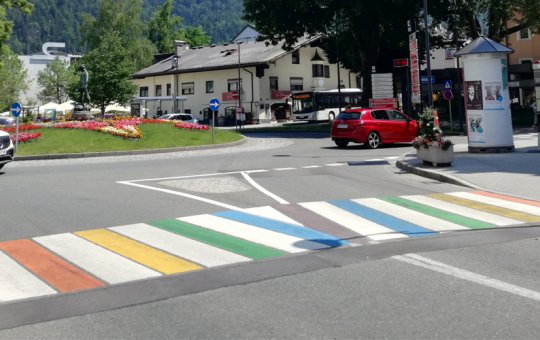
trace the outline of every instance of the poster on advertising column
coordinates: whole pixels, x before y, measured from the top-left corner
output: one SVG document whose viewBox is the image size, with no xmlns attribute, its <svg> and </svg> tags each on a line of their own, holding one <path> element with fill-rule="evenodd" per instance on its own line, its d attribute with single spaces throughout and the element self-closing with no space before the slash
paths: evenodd
<svg viewBox="0 0 540 340">
<path fill-rule="evenodd" d="M 502 87 L 503 87 L 502 82 L 484 82 L 484 105 L 486 110 L 504 110 L 503 104 Z"/>
<path fill-rule="evenodd" d="M 473 81 L 465 81 L 466 90 L 467 90 L 466 102 L 466 106 L 467 110 L 483 110 L 482 81 L 475 80 Z"/>
<path fill-rule="evenodd" d="M 484 127 L 483 117 L 482 113 L 477 113 L 473 114 L 468 114 L 468 119 L 469 141 L 472 142 L 481 144 L 486 142 Z"/>
</svg>

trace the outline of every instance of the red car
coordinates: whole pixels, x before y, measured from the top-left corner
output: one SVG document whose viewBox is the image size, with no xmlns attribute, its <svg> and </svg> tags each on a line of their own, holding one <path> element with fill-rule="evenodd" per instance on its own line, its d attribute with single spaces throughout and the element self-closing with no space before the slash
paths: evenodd
<svg viewBox="0 0 540 340">
<path fill-rule="evenodd" d="M 339 148 L 345 148 L 351 142 L 363 144 L 367 147 L 374 149 L 378 147 L 382 144 L 397 143 L 405 142 L 409 143 L 413 141 L 417 135 L 418 127 L 417 122 L 399 111 L 393 109 L 377 108 L 360 108 L 356 109 L 351 109 L 341 112 L 336 119 L 332 122 L 331 137 Z"/>
</svg>

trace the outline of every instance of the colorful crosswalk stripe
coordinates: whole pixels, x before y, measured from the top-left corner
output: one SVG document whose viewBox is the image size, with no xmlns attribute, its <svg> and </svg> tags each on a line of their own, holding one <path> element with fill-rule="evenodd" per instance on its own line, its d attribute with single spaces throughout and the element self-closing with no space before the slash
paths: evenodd
<svg viewBox="0 0 540 340">
<path fill-rule="evenodd" d="M 55 294 L 57 293 L 54 289 L 39 279 L 4 253 L 0 251 L 0 302 L 4 302 Z"/>
<path fill-rule="evenodd" d="M 498 226 L 508 226 L 523 223 L 517 220 L 474 209 L 466 206 L 456 204 L 448 201 L 420 195 L 412 195 L 410 196 L 403 196 L 403 198 L 436 208 L 467 217 L 483 221 L 490 224 Z"/>
<path fill-rule="evenodd" d="M 109 229 L 148 245 L 165 251 L 172 254 L 207 267 L 212 267 L 249 261 L 249 258 L 217 248 L 209 246 L 205 244 L 173 233 L 141 223 L 142 224 L 138 224 L 114 227 Z"/>
<path fill-rule="evenodd" d="M 536 216 L 521 212 L 497 206 L 483 203 L 446 194 L 432 194 L 428 196 L 441 200 L 463 206 L 472 208 L 478 211 L 482 211 L 496 215 L 505 217 L 509 219 L 512 219 L 516 222 L 513 224 L 519 224 L 522 222 L 532 223 L 536 222 L 540 222 L 540 216 Z"/>
<path fill-rule="evenodd" d="M 179 258 L 158 250 L 105 229 L 96 229 L 94 230 L 76 232 L 75 234 L 98 245 L 130 259 L 146 266 L 163 274 L 173 274 L 201 269 L 201 266 Z"/>
<path fill-rule="evenodd" d="M 300 205 L 322 216 L 324 216 L 357 233 L 377 241 L 402 238 L 406 238 L 407 236 L 401 233 L 397 233 L 393 230 L 380 225 L 347 211 L 327 202 L 309 202 L 305 203 L 301 203 Z"/>
<path fill-rule="evenodd" d="M 214 215 L 254 226 L 272 231 L 289 235 L 294 237 L 301 238 L 310 242 L 316 242 L 331 247 L 335 247 L 347 245 L 348 243 L 333 236 L 305 227 L 301 227 L 283 222 L 241 212 L 235 211 L 216 212 Z"/>
<path fill-rule="evenodd" d="M 339 224 L 334 221 L 316 213 L 298 204 L 289 204 L 285 205 L 280 205 L 273 208 L 275 209 L 299 222 L 303 225 L 308 225 L 313 228 L 322 232 L 330 234 L 344 240 L 349 240 L 355 239 L 354 242 L 358 242 L 357 238 L 362 238 L 363 236 Z"/>
<path fill-rule="evenodd" d="M 532 205 L 521 203 L 516 202 L 493 197 L 486 196 L 473 193 L 465 192 L 447 193 L 449 195 L 465 199 L 487 204 L 504 208 L 532 215 L 537 218 L 540 218 L 540 208 Z"/>
<path fill-rule="evenodd" d="M 274 207 L 268 206 L 262 206 L 264 207 L 248 208 L 243 210 L 249 214 L 255 215 L 266 218 L 300 226 L 304 226 L 292 218 L 293 217 L 288 216 Z"/>
<path fill-rule="evenodd" d="M 489 197 L 496 198 L 507 201 L 512 202 L 519 203 L 527 205 L 535 206 L 536 207 L 540 207 L 540 202 L 538 201 L 529 200 L 515 197 L 511 196 L 494 193 L 483 191 L 473 191 L 474 194 Z"/>
<path fill-rule="evenodd" d="M 255 260 L 284 256 L 286 253 L 280 250 L 255 243 L 244 240 L 244 239 L 231 236 L 224 233 L 220 233 L 209 229 L 200 227 L 182 220 L 179 219 L 175 220 L 164 220 L 154 221 L 150 223 L 151 225 L 177 234 L 206 244 L 215 247 Z"/>
<path fill-rule="evenodd" d="M 127 259 L 115 253 L 96 245 L 73 234 L 67 233 L 34 238 L 35 241 L 72 263 L 76 263 L 81 268 L 110 284 L 115 284 L 132 281 L 161 276 L 159 272 L 150 269 L 137 263 Z"/>
<path fill-rule="evenodd" d="M 260 228 L 257 228 L 247 224 L 209 214 L 205 215 L 192 216 L 180 219 L 183 221 L 222 233 L 226 234 L 287 252 L 292 253 L 298 253 L 310 250 L 320 250 L 328 246 L 318 243 L 306 241 L 300 238 Z"/>
<path fill-rule="evenodd" d="M 366 198 L 364 199 L 354 199 L 353 202 L 356 202 L 365 206 L 385 213 L 406 221 L 416 224 L 424 228 L 438 232 L 444 232 L 460 230 L 467 230 L 470 228 L 454 223 L 427 214 L 421 213 L 415 210 L 406 208 L 397 204 L 390 203 L 381 199 L 371 198 Z"/>
<path fill-rule="evenodd" d="M 402 197 L 389 197 L 385 198 L 382 198 L 382 200 L 407 208 L 421 213 L 430 216 L 456 224 L 463 226 L 470 229 L 481 229 L 492 228 L 493 225 L 476 219 L 464 216 L 444 210 L 409 199 L 406 199 Z"/>
<path fill-rule="evenodd" d="M 369 220 L 380 225 L 383 225 L 397 232 L 399 232 L 412 237 L 424 236 L 436 233 L 435 232 L 424 228 L 412 223 L 394 217 L 387 214 L 360 204 L 356 202 L 347 200 L 335 200 L 330 203 L 340 208 Z"/>
<path fill-rule="evenodd" d="M 67 293 L 97 288 L 105 285 L 103 282 L 84 272 L 68 262 L 47 250 L 31 240 L 23 239 L 24 240 L 9 241 L 0 243 L 0 249 L 6 253 L 41 279 L 60 292 Z"/>
</svg>

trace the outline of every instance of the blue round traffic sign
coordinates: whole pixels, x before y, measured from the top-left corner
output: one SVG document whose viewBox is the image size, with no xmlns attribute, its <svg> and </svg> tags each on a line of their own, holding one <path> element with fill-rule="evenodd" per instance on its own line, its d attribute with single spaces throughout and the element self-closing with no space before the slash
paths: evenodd
<svg viewBox="0 0 540 340">
<path fill-rule="evenodd" d="M 22 107 L 20 103 L 16 102 L 12 104 L 10 109 L 11 113 L 14 117 L 18 117 L 21 113 L 22 111 Z"/>
<path fill-rule="evenodd" d="M 209 106 L 212 111 L 217 111 L 219 109 L 220 101 L 218 99 L 214 98 L 212 98 L 209 103 Z"/>
</svg>

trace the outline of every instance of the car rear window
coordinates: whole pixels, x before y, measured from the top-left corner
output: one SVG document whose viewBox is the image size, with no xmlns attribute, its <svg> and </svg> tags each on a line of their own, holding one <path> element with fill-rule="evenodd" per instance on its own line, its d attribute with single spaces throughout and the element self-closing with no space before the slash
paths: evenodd
<svg viewBox="0 0 540 340">
<path fill-rule="evenodd" d="M 338 115 L 337 119 L 340 120 L 359 120 L 361 115 L 361 113 L 359 112 L 342 112 Z"/>
</svg>

